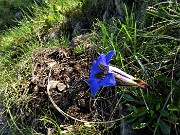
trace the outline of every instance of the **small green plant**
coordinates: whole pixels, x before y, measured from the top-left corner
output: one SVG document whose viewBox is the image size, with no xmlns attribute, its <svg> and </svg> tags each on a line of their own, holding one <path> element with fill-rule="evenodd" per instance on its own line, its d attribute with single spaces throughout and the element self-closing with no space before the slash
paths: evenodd
<svg viewBox="0 0 180 135">
<path fill-rule="evenodd" d="M 82 45 L 77 45 L 74 49 L 75 54 L 83 54 L 85 51 L 85 47 L 81 44 Z"/>
</svg>

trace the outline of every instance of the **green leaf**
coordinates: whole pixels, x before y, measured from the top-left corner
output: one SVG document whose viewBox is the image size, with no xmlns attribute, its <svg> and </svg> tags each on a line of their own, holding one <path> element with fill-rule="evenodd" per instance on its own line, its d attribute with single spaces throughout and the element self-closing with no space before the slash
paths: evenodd
<svg viewBox="0 0 180 135">
<path fill-rule="evenodd" d="M 137 118 L 138 116 L 138 114 L 134 112 L 130 115 L 133 117 Z"/>
<path fill-rule="evenodd" d="M 147 123 L 133 123 L 132 126 L 133 129 L 141 129 L 147 126 Z"/>
<path fill-rule="evenodd" d="M 158 128 L 159 124 L 160 123 L 154 123 L 152 127 L 157 128 Z"/>
<path fill-rule="evenodd" d="M 159 102 L 156 106 L 156 110 L 159 110 L 160 109 L 160 105 Z"/>
<path fill-rule="evenodd" d="M 132 115 L 132 117 L 139 117 L 147 113 L 148 111 L 146 107 L 141 107 L 143 108 L 138 108 L 137 112 L 133 112 Z"/>
<path fill-rule="evenodd" d="M 136 107 L 134 106 L 133 105 L 133 109 L 136 114 L 138 111 Z"/>
<path fill-rule="evenodd" d="M 127 36 L 130 40 L 131 42 L 132 40 L 131 35 L 130 34 L 126 27 L 126 25 L 122 24 L 122 27 L 125 31 L 127 35 Z"/>
<path fill-rule="evenodd" d="M 161 110 L 159 111 L 162 116 L 167 116 L 165 117 L 169 116 L 169 112 L 166 110 Z"/>
<path fill-rule="evenodd" d="M 136 101 L 133 97 L 128 94 L 124 94 L 123 98 L 124 97 L 127 101 Z"/>
<path fill-rule="evenodd" d="M 154 114 L 154 111 L 152 110 L 150 110 L 150 112 L 151 118 Z"/>
<path fill-rule="evenodd" d="M 131 115 L 127 117 L 126 116 L 125 120 L 127 123 L 131 123 L 137 119 L 135 118 Z"/>
<path fill-rule="evenodd" d="M 173 111 L 180 111 L 180 107 L 179 109 L 177 106 L 170 104 L 167 105 L 168 110 Z"/>
<path fill-rule="evenodd" d="M 137 114 L 139 115 L 137 116 L 141 116 L 147 113 L 148 111 L 146 107 L 141 107 L 143 108 L 139 108 Z"/>
<path fill-rule="evenodd" d="M 165 122 L 160 119 L 159 124 L 161 129 L 164 134 L 170 134 L 170 126 L 168 126 Z"/>
</svg>

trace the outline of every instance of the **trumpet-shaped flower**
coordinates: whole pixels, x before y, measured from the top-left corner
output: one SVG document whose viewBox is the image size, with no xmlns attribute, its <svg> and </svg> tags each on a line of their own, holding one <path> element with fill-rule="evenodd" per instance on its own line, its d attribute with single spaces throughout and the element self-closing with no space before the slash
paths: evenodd
<svg viewBox="0 0 180 135">
<path fill-rule="evenodd" d="M 147 88 L 148 86 L 148 84 L 142 80 L 141 79 L 137 79 L 134 77 L 115 67 L 111 66 L 109 66 L 109 63 L 115 53 L 115 51 L 109 51 L 107 55 L 103 54 L 102 54 L 93 62 L 91 71 L 90 72 L 90 76 L 87 80 L 88 83 L 89 81 L 90 87 L 91 92 L 94 97 L 101 86 L 114 86 L 118 85 L 125 86 L 139 86 L 142 88 Z"/>
<path fill-rule="evenodd" d="M 115 53 L 115 51 L 110 51 L 107 55 L 103 54 L 102 54 L 97 58 L 98 59 L 94 61 L 92 65 L 92 69 L 91 70 L 89 79 L 87 80 L 90 84 L 90 89 L 93 96 L 95 96 L 98 90 L 101 86 L 115 86 L 116 84 L 116 82 L 113 74 L 111 73 L 109 73 L 109 63 Z"/>
</svg>

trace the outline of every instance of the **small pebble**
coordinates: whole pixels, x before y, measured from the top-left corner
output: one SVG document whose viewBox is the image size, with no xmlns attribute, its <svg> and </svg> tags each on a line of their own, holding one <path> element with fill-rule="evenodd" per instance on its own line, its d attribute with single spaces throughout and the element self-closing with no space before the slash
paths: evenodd
<svg viewBox="0 0 180 135">
<path fill-rule="evenodd" d="M 57 87 L 59 91 L 63 91 L 66 87 L 67 86 L 63 83 L 59 83 L 58 82 Z"/>
</svg>

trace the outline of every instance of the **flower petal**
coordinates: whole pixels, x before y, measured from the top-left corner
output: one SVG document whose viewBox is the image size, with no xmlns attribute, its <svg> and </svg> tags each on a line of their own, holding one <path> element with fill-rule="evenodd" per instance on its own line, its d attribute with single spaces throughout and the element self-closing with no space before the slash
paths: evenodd
<svg viewBox="0 0 180 135">
<path fill-rule="evenodd" d="M 99 63 L 105 66 L 109 66 L 108 65 L 106 58 L 106 55 L 105 54 L 101 54 L 97 59 L 97 63 Z"/>
<path fill-rule="evenodd" d="M 109 62 L 110 62 L 112 58 L 115 53 L 114 49 L 113 51 L 112 49 L 111 52 L 110 50 L 106 56 L 105 55 L 106 63 L 109 64 Z"/>
<path fill-rule="evenodd" d="M 105 77 L 104 80 L 102 80 L 100 85 L 103 86 L 115 86 L 116 84 L 116 82 L 113 74 L 112 73 L 108 73 Z"/>
<path fill-rule="evenodd" d="M 92 65 L 92 68 L 90 72 L 90 78 L 93 77 L 94 77 L 94 75 L 100 72 L 103 72 L 103 70 L 101 69 L 96 61 L 94 61 Z"/>
<path fill-rule="evenodd" d="M 90 83 L 90 89 L 93 96 L 94 98 L 97 92 L 101 86 L 100 85 L 100 81 L 102 80 L 98 79 L 95 79 L 94 81 Z"/>
</svg>

